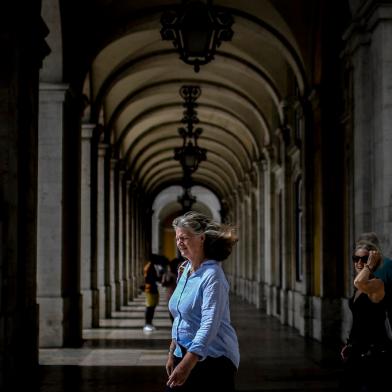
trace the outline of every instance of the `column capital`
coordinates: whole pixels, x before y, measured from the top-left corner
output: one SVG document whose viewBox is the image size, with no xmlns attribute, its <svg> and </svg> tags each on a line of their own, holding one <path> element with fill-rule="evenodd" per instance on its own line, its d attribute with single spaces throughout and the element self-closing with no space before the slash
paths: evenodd
<svg viewBox="0 0 392 392">
<path fill-rule="evenodd" d="M 50 103 L 59 102 L 64 102 L 65 100 L 66 94 L 69 89 L 69 84 L 49 83 L 39 83 L 39 99 L 41 103 L 46 102 Z"/>
<path fill-rule="evenodd" d="M 236 197 L 237 201 L 238 201 L 242 202 L 244 195 L 244 185 L 242 182 L 238 184 L 236 191 Z"/>
<path fill-rule="evenodd" d="M 99 143 L 98 146 L 98 156 L 100 157 L 104 157 L 106 154 L 109 148 L 109 145 L 105 143 Z"/>
<path fill-rule="evenodd" d="M 115 158 L 111 157 L 110 160 L 110 168 L 111 170 L 115 170 L 117 165 L 119 161 L 117 158 Z"/>
<path fill-rule="evenodd" d="M 252 164 L 253 168 L 253 169 L 256 173 L 258 177 L 260 176 L 265 169 L 267 162 L 265 158 L 260 158 L 259 160 L 255 161 L 254 160 Z"/>
<path fill-rule="evenodd" d="M 263 158 L 265 158 L 260 160 L 266 165 L 269 166 L 271 165 L 275 155 L 274 147 L 270 144 L 270 145 L 264 147 L 262 151 L 263 153 Z"/>
<path fill-rule="evenodd" d="M 85 123 L 87 124 L 82 124 L 81 129 L 81 136 L 82 140 L 89 140 L 92 138 L 94 131 L 96 127 L 96 124 Z"/>
<path fill-rule="evenodd" d="M 259 172 L 256 165 L 255 166 L 255 161 L 252 165 L 252 167 L 249 173 L 249 176 L 251 184 L 254 187 L 256 187 L 258 182 L 259 176 Z"/>
<path fill-rule="evenodd" d="M 120 181 L 124 181 L 123 180 L 125 177 L 126 171 L 122 166 L 118 166 L 119 169 L 118 170 Z"/>
<path fill-rule="evenodd" d="M 249 172 L 245 174 L 242 183 L 241 181 L 242 187 L 242 189 L 244 194 L 249 195 L 251 190 L 252 181 L 251 174 L 250 172 Z"/>
</svg>

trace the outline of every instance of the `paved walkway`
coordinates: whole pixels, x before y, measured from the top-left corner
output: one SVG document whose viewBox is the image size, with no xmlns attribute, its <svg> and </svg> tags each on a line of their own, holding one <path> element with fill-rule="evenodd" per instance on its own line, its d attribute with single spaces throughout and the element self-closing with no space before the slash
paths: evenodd
<svg viewBox="0 0 392 392">
<path fill-rule="evenodd" d="M 153 321 L 158 330 L 146 335 L 142 330 L 144 323 L 144 297 L 142 296 L 125 306 L 110 319 L 100 320 L 100 328 L 83 330 L 85 345 L 79 349 L 40 349 L 40 381 L 39 392 L 128 392 L 133 391 L 162 392 L 166 377 L 164 366 L 170 339 L 170 320 L 168 316 L 164 293 L 162 290 L 160 303 Z M 231 301 L 232 320 L 239 336 L 241 357 L 241 362 L 237 377 L 237 392 L 318 391 L 336 391 L 339 364 L 336 350 L 331 350 L 314 341 L 308 341 L 300 337 L 294 329 L 282 325 L 274 318 L 264 315 L 253 306 L 233 297 Z"/>
</svg>

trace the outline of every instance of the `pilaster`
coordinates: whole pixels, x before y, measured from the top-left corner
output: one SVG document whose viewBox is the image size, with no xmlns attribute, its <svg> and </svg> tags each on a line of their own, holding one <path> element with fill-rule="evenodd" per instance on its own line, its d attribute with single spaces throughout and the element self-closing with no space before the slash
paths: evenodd
<svg viewBox="0 0 392 392">
<path fill-rule="evenodd" d="M 39 130 L 38 163 L 37 251 L 37 298 L 40 308 L 39 327 L 40 331 L 39 342 L 41 347 L 63 347 L 65 335 L 64 326 L 64 313 L 65 301 L 62 288 L 63 271 L 64 235 L 64 218 L 63 203 L 64 189 L 63 185 L 64 159 L 64 105 L 68 85 L 41 84 L 40 91 Z"/>
<path fill-rule="evenodd" d="M 95 124 L 83 124 L 81 131 L 81 166 L 80 189 L 80 203 L 81 219 L 80 242 L 81 277 L 81 290 L 83 301 L 83 319 L 82 324 L 83 328 L 92 328 L 92 322 L 93 293 L 91 287 L 92 257 L 91 248 L 92 250 L 91 215 L 91 155 L 92 147 L 91 143 Z"/>
<path fill-rule="evenodd" d="M 97 152 L 96 195 L 96 220 L 95 218 L 96 224 L 96 266 L 94 280 L 94 290 L 96 290 L 96 297 L 94 303 L 94 312 L 93 323 L 94 327 L 99 327 L 99 318 L 104 318 L 106 314 L 106 301 L 105 278 L 105 251 L 106 247 L 105 240 L 105 158 L 109 145 L 99 142 Z"/>
<path fill-rule="evenodd" d="M 115 171 L 117 160 L 111 157 L 111 152 L 109 148 L 106 157 L 108 168 L 107 174 L 108 186 L 107 198 L 105 202 L 105 241 L 106 245 L 105 260 L 105 280 L 106 302 L 105 317 L 109 319 L 116 307 L 116 292 L 118 291 L 115 280 L 116 269 L 118 269 L 117 260 L 115 260 L 115 191 Z"/>
</svg>

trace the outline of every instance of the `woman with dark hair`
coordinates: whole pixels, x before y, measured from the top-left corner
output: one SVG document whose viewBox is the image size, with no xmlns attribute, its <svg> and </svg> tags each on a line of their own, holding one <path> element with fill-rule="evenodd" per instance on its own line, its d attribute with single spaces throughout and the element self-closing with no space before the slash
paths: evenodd
<svg viewBox="0 0 392 392">
<path fill-rule="evenodd" d="M 235 391 L 235 376 L 239 363 L 239 351 L 237 335 L 230 321 L 229 296 L 229 286 L 220 262 L 224 260 L 230 255 L 233 245 L 238 241 L 232 226 L 219 223 L 202 214 L 191 211 L 173 220 L 173 224 L 176 234 L 177 246 L 181 254 L 186 260 L 182 267 L 183 271 L 178 281 L 177 286 L 169 302 L 169 309 L 174 318 L 172 329 L 172 338 L 166 367 L 168 378 L 166 390 L 187 391 L 207 391 L 215 389 L 230 392 Z"/>
<path fill-rule="evenodd" d="M 390 391 L 391 388 L 388 369 L 392 361 L 392 343 L 388 335 L 387 314 L 386 316 L 387 302 L 383 281 L 374 275 L 376 271 L 383 262 L 378 242 L 371 237 L 361 236 L 357 242 L 352 256 L 355 272 L 354 285 L 355 289 L 353 295 L 349 301 L 349 306 L 352 313 L 352 325 L 347 344 L 342 348 L 341 355 L 344 365 L 342 381 L 340 387 L 341 391 L 363 392 L 378 391 Z"/>
</svg>

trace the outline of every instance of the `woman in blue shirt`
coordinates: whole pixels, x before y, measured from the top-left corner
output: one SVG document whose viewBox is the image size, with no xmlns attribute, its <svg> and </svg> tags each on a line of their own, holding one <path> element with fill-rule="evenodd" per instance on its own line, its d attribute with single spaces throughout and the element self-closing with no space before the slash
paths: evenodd
<svg viewBox="0 0 392 392">
<path fill-rule="evenodd" d="M 224 260 L 230 255 L 233 245 L 237 242 L 237 238 L 232 227 L 213 221 L 205 215 L 191 211 L 173 220 L 173 226 L 176 232 L 177 246 L 181 254 L 186 260 L 182 267 L 183 271 L 177 282 L 177 286 L 169 302 L 169 309 L 174 318 L 172 329 L 172 338 L 166 368 L 169 377 L 167 383 L 167 391 L 207 391 L 216 388 L 227 392 L 236 390 L 234 379 L 239 363 L 239 351 L 237 335 L 230 321 L 229 296 L 229 286 L 220 262 Z"/>
</svg>

